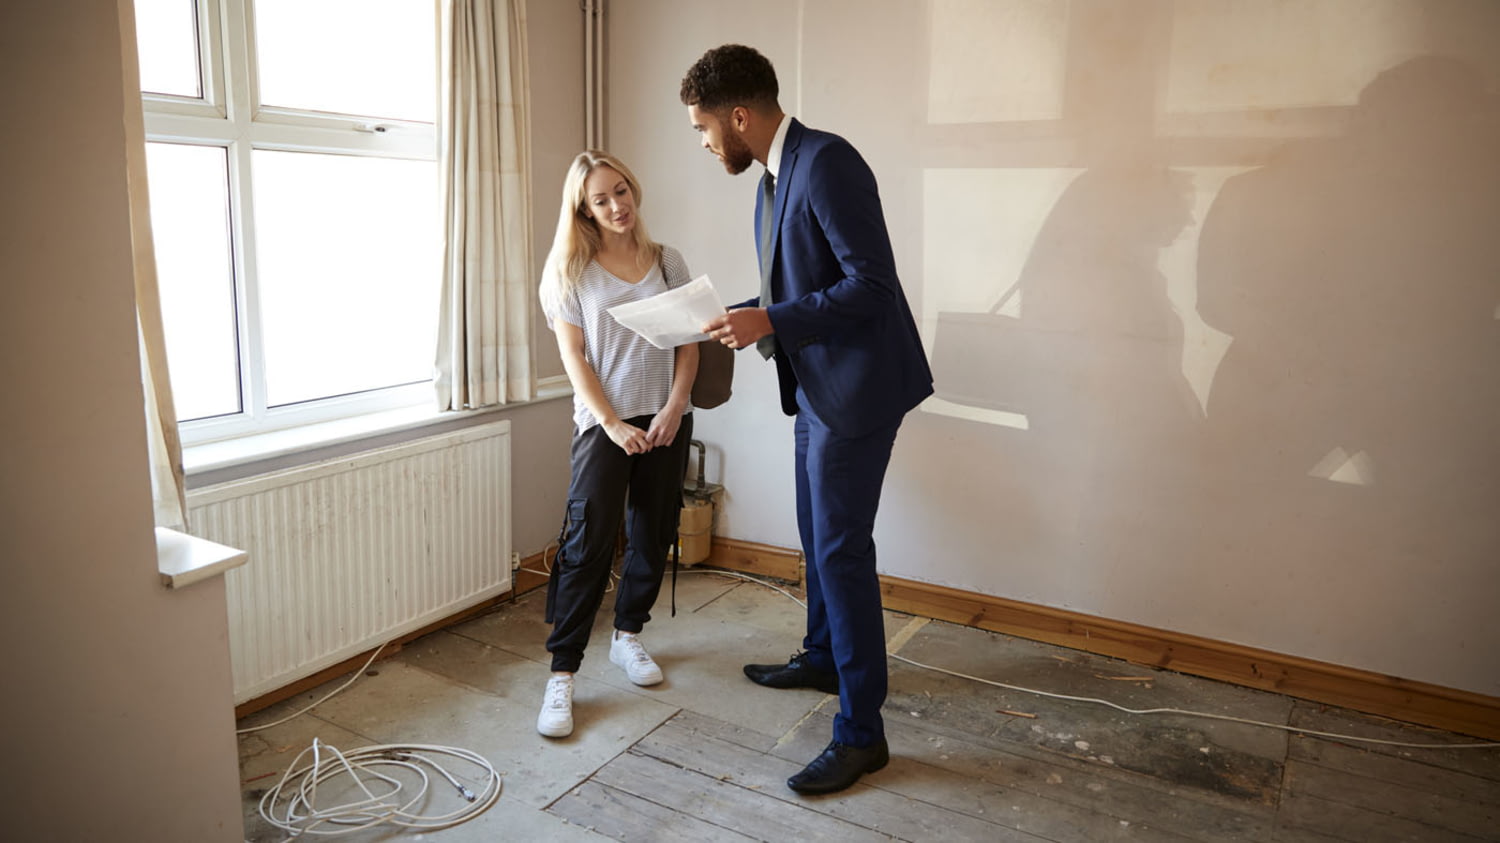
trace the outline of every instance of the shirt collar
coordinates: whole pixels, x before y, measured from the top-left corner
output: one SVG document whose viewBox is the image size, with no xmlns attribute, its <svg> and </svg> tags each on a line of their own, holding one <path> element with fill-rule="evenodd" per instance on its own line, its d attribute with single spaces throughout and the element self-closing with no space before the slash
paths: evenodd
<svg viewBox="0 0 1500 843">
<path fill-rule="evenodd" d="M 779 172 L 785 139 L 792 119 L 789 115 L 784 115 L 775 133 L 767 154 L 766 168 L 771 174 L 773 178 L 779 177 Z"/>
</svg>

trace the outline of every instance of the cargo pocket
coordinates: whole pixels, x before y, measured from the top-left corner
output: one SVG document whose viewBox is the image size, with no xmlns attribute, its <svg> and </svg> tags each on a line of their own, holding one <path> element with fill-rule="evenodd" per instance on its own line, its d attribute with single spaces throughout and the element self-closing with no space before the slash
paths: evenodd
<svg viewBox="0 0 1500 843">
<path fill-rule="evenodd" d="M 569 558 L 568 552 L 570 543 L 584 534 L 587 511 L 587 501 L 583 499 L 569 500 L 557 540 L 558 549 L 554 557 L 548 581 L 545 609 L 544 622 L 550 624 L 554 623 L 554 612 L 558 583 Z"/>
</svg>

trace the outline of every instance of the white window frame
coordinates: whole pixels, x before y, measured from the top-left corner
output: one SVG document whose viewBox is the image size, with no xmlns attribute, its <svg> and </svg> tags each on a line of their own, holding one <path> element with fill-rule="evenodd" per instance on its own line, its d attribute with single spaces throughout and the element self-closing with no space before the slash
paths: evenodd
<svg viewBox="0 0 1500 843">
<path fill-rule="evenodd" d="M 260 324 L 252 190 L 249 185 L 252 150 L 308 152 L 436 161 L 439 140 L 436 124 L 411 121 L 260 106 L 256 85 L 253 0 L 196 0 L 202 98 L 143 93 L 146 141 L 220 147 L 227 151 L 230 234 L 241 413 L 181 422 L 179 432 L 185 446 L 235 438 L 435 402 L 431 380 L 275 407 L 268 407 L 262 337 L 249 326 Z"/>
</svg>

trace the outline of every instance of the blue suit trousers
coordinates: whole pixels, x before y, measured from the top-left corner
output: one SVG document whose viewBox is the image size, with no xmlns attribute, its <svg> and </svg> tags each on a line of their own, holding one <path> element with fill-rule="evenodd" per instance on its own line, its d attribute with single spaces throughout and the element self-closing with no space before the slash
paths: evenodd
<svg viewBox="0 0 1500 843">
<path fill-rule="evenodd" d="M 799 411 L 795 421 L 795 462 L 798 527 L 805 557 L 808 605 L 807 631 L 803 646 L 813 667 L 838 672 L 841 710 L 835 719 L 833 740 L 851 746 L 869 746 L 885 736 L 880 711 L 887 694 L 887 668 L 883 614 L 873 531 L 882 485 L 900 422 L 855 437 L 841 436 L 832 431 L 810 407 L 800 386 L 796 394 Z"/>
</svg>

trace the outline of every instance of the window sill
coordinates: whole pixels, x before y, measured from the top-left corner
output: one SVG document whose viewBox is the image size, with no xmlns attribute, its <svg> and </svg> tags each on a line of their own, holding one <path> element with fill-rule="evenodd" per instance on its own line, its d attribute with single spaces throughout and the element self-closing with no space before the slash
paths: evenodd
<svg viewBox="0 0 1500 843">
<path fill-rule="evenodd" d="M 165 587 L 178 589 L 222 574 L 248 562 L 248 552 L 158 526 L 156 532 L 159 574 Z"/>
<path fill-rule="evenodd" d="M 566 376 L 539 381 L 536 396 L 533 400 L 468 411 L 442 411 L 429 404 L 368 414 L 235 438 L 183 446 L 183 464 L 186 475 L 201 474 L 383 435 L 418 429 L 434 424 L 506 411 L 572 395 L 571 387 Z"/>
</svg>

